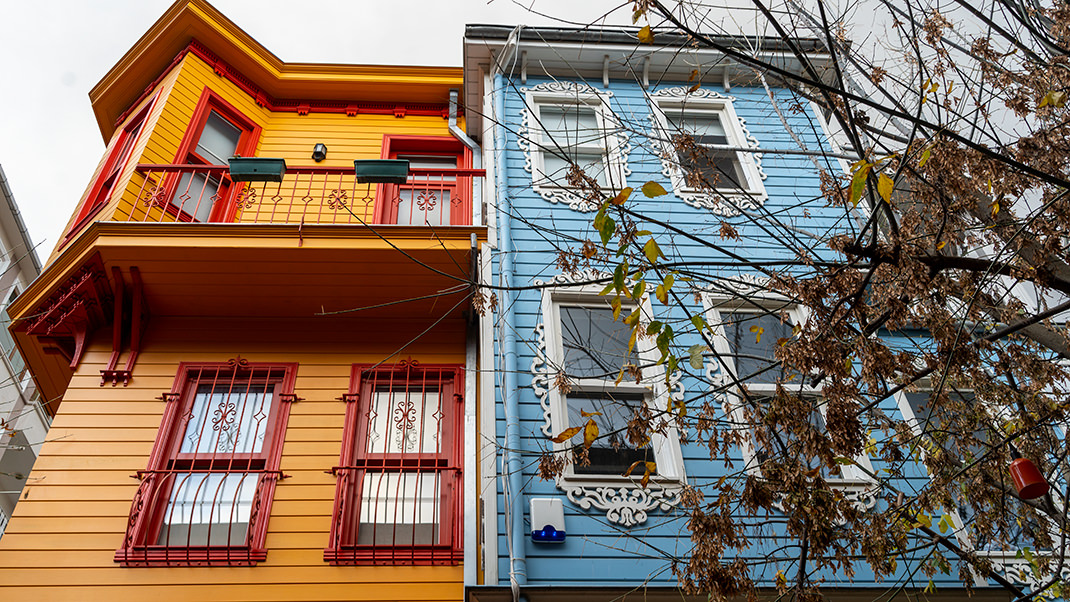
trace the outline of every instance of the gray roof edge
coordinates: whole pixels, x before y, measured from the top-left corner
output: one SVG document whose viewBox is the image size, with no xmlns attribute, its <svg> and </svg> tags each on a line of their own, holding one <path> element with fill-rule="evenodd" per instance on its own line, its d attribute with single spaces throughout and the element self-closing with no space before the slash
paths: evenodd
<svg viewBox="0 0 1070 602">
<path fill-rule="evenodd" d="M 42 266 L 37 255 L 36 250 L 15 200 L 2 165 L 0 165 L 0 196 L 4 196 L 4 201 L 0 206 L 0 222 L 7 222 L 13 224 L 26 250 L 25 256 L 29 257 L 35 271 L 33 277 L 39 276 Z"/>
<path fill-rule="evenodd" d="M 614 28 L 593 27 L 577 28 L 543 27 L 520 27 L 520 41 L 559 42 L 593 44 L 639 44 L 638 35 L 639 28 L 618 27 Z M 720 44 L 746 49 L 760 48 L 775 51 L 785 51 L 789 49 L 788 41 L 769 37 L 710 35 L 711 39 Z M 517 27 L 513 26 L 487 24 L 468 24 L 465 28 L 465 39 L 506 40 Z M 678 48 L 692 42 L 691 36 L 677 30 L 664 30 L 654 29 L 654 43 L 649 47 L 656 48 L 667 47 Z M 805 52 L 825 54 L 824 43 L 814 38 L 793 38 L 789 41 Z"/>
</svg>

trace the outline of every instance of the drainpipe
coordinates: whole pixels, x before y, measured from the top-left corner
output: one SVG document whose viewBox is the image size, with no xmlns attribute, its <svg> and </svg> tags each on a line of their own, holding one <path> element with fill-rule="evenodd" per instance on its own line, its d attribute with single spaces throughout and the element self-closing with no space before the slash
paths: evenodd
<svg viewBox="0 0 1070 602">
<path fill-rule="evenodd" d="M 463 575 L 465 586 L 477 586 L 478 546 L 478 514 L 477 451 L 476 417 L 475 413 L 477 364 L 476 359 L 477 338 L 473 332 L 469 332 L 466 345 L 466 368 L 464 414 L 464 443 L 473 447 L 464 454 L 463 488 L 464 494 L 463 514 L 464 520 L 462 541 L 464 554 Z M 457 112 L 458 90 L 452 89 L 449 95 L 448 131 L 472 152 L 473 168 L 480 169 L 482 164 L 482 150 L 457 124 Z M 483 198 L 480 178 L 472 178 L 473 185 L 472 198 L 472 226 L 481 225 Z M 472 267 L 471 278 L 476 279 L 479 273 L 475 266 L 479 265 L 476 233 L 472 233 Z"/>
<path fill-rule="evenodd" d="M 482 152 L 480 146 L 459 127 L 457 121 L 458 90 L 452 89 L 449 94 L 449 132 L 472 152 L 473 169 L 482 169 Z M 472 196 L 473 201 L 472 206 L 473 213 L 471 222 L 473 226 L 482 225 L 482 209 L 483 203 L 481 178 L 472 178 L 473 191 Z"/>
<path fill-rule="evenodd" d="M 495 125 L 496 181 L 498 193 L 498 223 L 501 260 L 499 279 L 503 301 L 500 306 L 504 312 L 502 328 L 503 362 L 501 368 L 506 424 L 504 457 L 506 466 L 506 488 L 509 514 L 507 518 L 510 561 L 510 583 L 516 599 L 520 587 L 525 586 L 527 582 L 523 501 L 524 501 L 520 435 L 518 371 L 515 308 L 516 292 L 510 289 L 514 268 L 514 251 L 511 238 L 511 201 L 506 182 L 505 155 L 506 137 L 504 125 L 505 107 L 504 81 L 499 71 L 494 78 L 494 101 L 495 117 L 498 121 Z"/>
</svg>

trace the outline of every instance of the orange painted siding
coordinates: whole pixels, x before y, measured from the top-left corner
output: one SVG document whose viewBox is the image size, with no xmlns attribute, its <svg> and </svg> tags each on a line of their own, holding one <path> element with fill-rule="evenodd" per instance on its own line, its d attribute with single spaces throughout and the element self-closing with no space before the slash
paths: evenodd
<svg viewBox="0 0 1070 602">
<path fill-rule="evenodd" d="M 458 600 L 462 597 L 461 566 L 411 567 L 329 566 L 322 559 L 330 527 L 336 478 L 326 472 L 339 461 L 345 404 L 335 399 L 347 391 L 351 365 L 412 357 L 424 363 L 464 363 L 464 325 L 458 321 L 444 323 L 391 358 L 426 326 L 403 318 L 371 321 L 334 319 L 250 321 L 154 318 L 132 381 L 128 387 L 99 387 L 99 370 L 105 366 L 110 350 L 109 332 L 100 332 L 73 378 L 39 460 L 0 547 L 0 590 L 14 599 L 57 600 L 335 600 Z M 277 486 L 268 525 L 267 560 L 256 567 L 190 567 L 122 568 L 111 559 L 122 541 L 137 480 L 131 477 L 146 466 L 166 404 L 153 398 L 170 389 L 180 361 L 223 361 L 238 355 L 255 362 L 299 362 L 295 392 L 303 399 L 292 406 L 282 454 L 281 470 L 289 476 Z"/>
</svg>

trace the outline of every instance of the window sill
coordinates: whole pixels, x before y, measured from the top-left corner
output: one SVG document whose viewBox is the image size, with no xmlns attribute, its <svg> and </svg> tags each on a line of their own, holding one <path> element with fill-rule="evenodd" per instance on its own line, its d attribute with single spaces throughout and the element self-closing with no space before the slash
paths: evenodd
<svg viewBox="0 0 1070 602">
<path fill-rule="evenodd" d="M 359 546 L 335 548 L 329 548 L 324 551 L 324 561 L 333 565 L 458 565 L 463 559 L 463 552 L 448 546 L 439 546 L 429 545 L 404 547 L 400 546 Z"/>
<path fill-rule="evenodd" d="M 202 547 L 174 548 L 152 546 L 145 548 L 120 549 L 115 552 L 114 561 L 125 567 L 184 566 L 254 566 L 258 563 L 266 560 L 267 553 L 266 549 L 253 549 L 247 546 L 237 547 Z"/>
</svg>

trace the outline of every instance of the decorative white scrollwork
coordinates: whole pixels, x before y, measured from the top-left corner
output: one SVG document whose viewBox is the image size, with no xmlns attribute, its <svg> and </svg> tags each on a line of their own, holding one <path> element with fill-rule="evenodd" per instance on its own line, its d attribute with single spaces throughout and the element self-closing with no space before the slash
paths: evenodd
<svg viewBox="0 0 1070 602">
<path fill-rule="evenodd" d="M 645 488 L 633 486 L 611 487 L 562 487 L 570 501 L 586 511 L 593 508 L 605 511 L 608 522 L 628 527 L 644 523 L 648 517 L 648 512 L 655 509 L 670 510 L 680 502 L 681 488 L 665 488 L 652 484 Z"/>
<path fill-rule="evenodd" d="M 611 91 L 600 91 L 587 84 L 567 81 L 553 81 L 539 84 L 530 88 L 520 88 L 527 95 L 528 103 L 521 112 L 521 124 L 518 134 L 518 145 L 524 153 L 524 169 L 533 176 L 533 189 L 539 196 L 553 204 L 564 204 L 577 211 L 588 212 L 596 210 L 599 204 L 597 199 L 582 195 L 580 190 L 564 182 L 552 181 L 537 172 L 535 155 L 545 152 L 541 142 L 543 130 L 531 109 L 532 93 L 543 98 L 558 96 L 563 103 L 581 101 L 588 102 L 602 114 L 603 139 L 607 172 L 618 174 L 621 181 L 612 183 L 622 189 L 626 185 L 624 180 L 631 172 L 629 165 L 629 156 L 632 149 L 628 131 L 608 106 L 608 99 L 613 95 Z"/>
<path fill-rule="evenodd" d="M 763 205 L 766 197 L 764 192 L 758 193 L 741 191 L 708 191 L 689 189 L 672 142 L 672 132 L 666 131 L 667 124 L 661 123 L 655 109 L 649 115 L 654 131 L 662 133 L 655 136 L 655 145 L 662 164 L 662 174 L 672 182 L 673 194 L 690 206 L 708 210 L 717 216 L 728 217 L 738 216 L 742 211 L 756 210 Z M 656 104 L 659 99 L 671 99 L 709 101 L 723 101 L 726 106 L 736 98 L 705 88 L 694 90 L 681 86 L 659 89 L 651 95 Z M 756 174 L 762 181 L 767 178 L 762 166 L 761 154 L 741 152 L 742 159 L 753 165 Z M 747 147 L 759 149 L 759 141 L 748 130 L 745 119 L 737 117 L 738 126 Z"/>
</svg>

